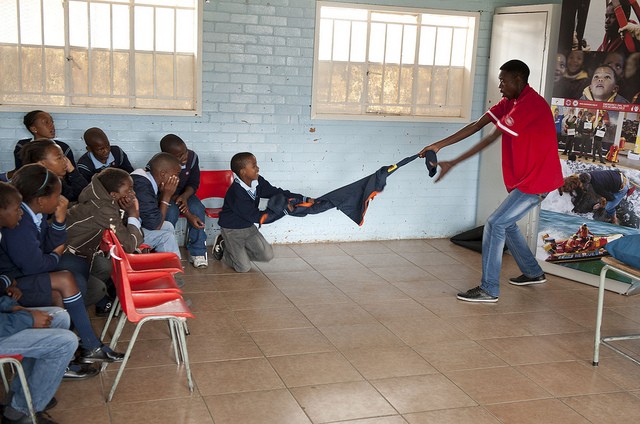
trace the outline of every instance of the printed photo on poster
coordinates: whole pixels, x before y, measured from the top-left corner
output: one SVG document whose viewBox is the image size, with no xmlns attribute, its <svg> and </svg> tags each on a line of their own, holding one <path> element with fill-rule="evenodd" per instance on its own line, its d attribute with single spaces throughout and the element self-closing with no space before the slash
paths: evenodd
<svg viewBox="0 0 640 424">
<path fill-rule="evenodd" d="M 640 7 L 636 0 L 563 0 L 551 107 L 555 121 L 559 155 L 563 167 L 564 186 L 548 195 L 541 205 L 536 256 L 540 261 L 597 275 L 602 268 L 601 257 L 607 255 L 606 244 L 612 240 L 640 232 L 640 144 L 638 130 L 640 118 L 640 27 L 639 23 Z"/>
</svg>

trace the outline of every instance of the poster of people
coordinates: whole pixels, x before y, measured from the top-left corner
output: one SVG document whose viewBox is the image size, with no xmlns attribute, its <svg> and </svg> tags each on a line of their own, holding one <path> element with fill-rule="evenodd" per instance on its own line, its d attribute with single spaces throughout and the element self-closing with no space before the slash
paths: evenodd
<svg viewBox="0 0 640 424">
<path fill-rule="evenodd" d="M 561 22 L 551 107 L 556 125 L 559 153 L 563 169 L 564 185 L 558 190 L 549 194 L 542 204 L 539 223 L 537 258 L 546 262 L 598 275 L 603 264 L 598 259 L 606 254 L 606 244 L 611 240 L 640 232 L 640 139 L 639 134 L 640 106 L 640 7 L 636 0 L 563 0 Z"/>
</svg>

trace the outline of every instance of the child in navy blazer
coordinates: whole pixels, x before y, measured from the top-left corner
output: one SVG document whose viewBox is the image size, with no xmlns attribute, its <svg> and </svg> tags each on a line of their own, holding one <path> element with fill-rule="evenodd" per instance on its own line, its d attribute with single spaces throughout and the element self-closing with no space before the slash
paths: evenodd
<svg viewBox="0 0 640 424">
<path fill-rule="evenodd" d="M 134 170 L 125 152 L 119 147 L 115 145 L 111 145 L 107 136 L 101 129 L 93 127 L 85 131 L 83 138 L 86 144 L 87 152 L 78 159 L 77 168 L 86 181 L 90 182 L 92 177 L 104 169 L 111 167 L 118 168 L 130 173 Z"/>
</svg>

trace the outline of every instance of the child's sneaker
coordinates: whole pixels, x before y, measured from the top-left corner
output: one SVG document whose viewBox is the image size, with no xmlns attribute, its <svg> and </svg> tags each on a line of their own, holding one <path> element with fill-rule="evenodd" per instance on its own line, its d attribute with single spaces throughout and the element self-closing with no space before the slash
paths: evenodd
<svg viewBox="0 0 640 424">
<path fill-rule="evenodd" d="M 206 256 L 202 255 L 204 256 L 190 256 L 189 260 L 195 268 L 207 268 L 208 266 L 208 262 Z"/>
<path fill-rule="evenodd" d="M 216 236 L 212 250 L 212 254 L 215 260 L 221 260 L 223 256 L 224 250 L 224 239 L 221 233 Z"/>
</svg>

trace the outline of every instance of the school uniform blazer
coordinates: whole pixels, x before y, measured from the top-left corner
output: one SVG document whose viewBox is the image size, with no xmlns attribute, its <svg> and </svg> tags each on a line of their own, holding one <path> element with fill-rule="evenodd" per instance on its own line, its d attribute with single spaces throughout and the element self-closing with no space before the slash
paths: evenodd
<svg viewBox="0 0 640 424">
<path fill-rule="evenodd" d="M 89 152 L 87 152 L 80 157 L 78 161 L 77 168 L 86 181 L 91 181 L 94 174 L 98 173 L 104 169 L 110 167 L 118 168 L 130 173 L 134 170 L 126 154 L 122 149 L 115 145 L 111 145 L 111 153 L 114 157 L 114 161 L 104 165 L 97 170 Z"/>
<path fill-rule="evenodd" d="M 39 231 L 36 226 L 24 204 L 22 204 L 23 217 L 15 228 L 3 228 L 0 243 L 0 274 L 4 274 L 14 279 L 22 276 L 52 272 L 57 266 L 61 257 L 51 250 L 66 242 L 66 224 L 54 221 L 50 224 L 43 218 Z"/>
<path fill-rule="evenodd" d="M 69 209 L 67 215 L 67 250 L 76 255 L 90 260 L 98 250 L 104 229 L 112 229 L 126 252 L 131 253 L 143 242 L 142 230 L 132 223 L 125 224 L 124 212 L 101 183 L 97 175 L 94 175 L 90 183 L 80 194 L 78 204 Z"/>
<path fill-rule="evenodd" d="M 15 169 L 19 169 L 22 165 L 22 161 L 20 157 L 20 152 L 23 146 L 30 142 L 34 139 L 20 139 L 17 143 L 14 149 L 14 153 Z M 76 164 L 73 153 L 69 145 L 61 141 L 57 140 L 52 140 L 59 146 L 60 146 L 65 156 L 70 160 L 75 168 Z"/>
<path fill-rule="evenodd" d="M 192 150 L 188 150 L 188 156 L 185 168 L 181 170 L 179 177 L 179 183 L 175 193 L 178 195 L 182 194 L 187 187 L 192 187 L 195 193 L 199 187 L 200 181 L 200 176 L 199 159 L 196 153 Z"/>
<path fill-rule="evenodd" d="M 81 175 L 77 168 L 75 168 L 74 171 L 67 173 L 63 179 L 62 177 L 62 192 L 61 194 L 67 198 L 71 202 L 77 201 L 80 194 L 84 188 L 88 185 L 88 181 Z"/>
<path fill-rule="evenodd" d="M 282 194 L 287 198 L 292 198 L 300 200 L 304 200 L 304 196 L 273 186 L 265 179 L 259 175 L 255 198 L 240 185 L 236 179 L 232 184 L 226 194 L 218 222 L 221 228 L 236 229 L 248 228 L 255 223 L 259 223 L 262 214 L 258 209 L 260 198 L 270 198 L 278 194 Z"/>
<path fill-rule="evenodd" d="M 140 218 L 142 222 L 142 227 L 149 230 L 155 230 L 159 228 L 163 221 L 161 212 L 160 212 L 158 204 L 159 201 L 157 193 L 149 178 L 152 178 L 142 169 L 136 169 L 131 175 L 134 184 L 134 188 L 139 204 Z"/>
</svg>

